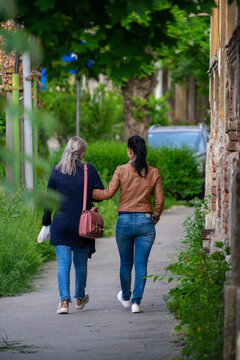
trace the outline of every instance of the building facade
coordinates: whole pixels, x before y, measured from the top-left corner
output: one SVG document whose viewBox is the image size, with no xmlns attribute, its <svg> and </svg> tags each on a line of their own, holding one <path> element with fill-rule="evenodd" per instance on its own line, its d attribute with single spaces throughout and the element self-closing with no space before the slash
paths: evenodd
<svg viewBox="0 0 240 360">
<path fill-rule="evenodd" d="M 228 0 L 216 0 L 218 6 L 213 11 L 211 19 L 210 60 L 209 74 L 210 80 L 210 88 L 209 97 L 211 116 L 211 129 L 208 147 L 206 171 L 206 194 L 210 195 L 211 203 L 210 213 L 206 217 L 206 228 L 210 230 L 209 235 L 204 244 L 210 251 L 215 250 L 215 245 L 217 241 L 231 247 L 231 256 L 232 270 L 229 279 L 226 283 L 224 291 L 224 318 L 223 335 L 224 339 L 223 360 L 235 359 L 240 360 L 240 143 L 239 92 L 240 68 L 240 13 L 235 2 L 228 6 Z"/>
<path fill-rule="evenodd" d="M 177 84 L 173 86 L 171 79 L 171 74 L 169 70 L 165 68 L 161 68 L 159 65 L 160 68 L 157 73 L 156 82 L 156 86 L 154 90 L 154 94 L 157 99 L 164 95 L 170 91 L 172 93 L 171 97 L 168 97 L 168 104 L 171 109 L 167 115 L 169 120 L 170 124 L 177 125 L 195 125 L 199 123 L 207 123 L 207 119 L 209 115 L 209 101 L 207 97 L 199 94 L 196 79 L 191 76 L 186 84 Z"/>
</svg>

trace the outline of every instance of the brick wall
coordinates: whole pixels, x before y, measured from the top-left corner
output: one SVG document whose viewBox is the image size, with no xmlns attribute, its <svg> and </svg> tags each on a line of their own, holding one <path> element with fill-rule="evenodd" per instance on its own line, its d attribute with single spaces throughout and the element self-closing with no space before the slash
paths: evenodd
<svg viewBox="0 0 240 360">
<path fill-rule="evenodd" d="M 208 243 L 209 251 L 215 250 L 215 241 L 222 241 L 227 245 L 231 246 L 231 256 L 232 270 L 228 281 L 225 286 L 224 293 L 224 320 L 223 333 L 224 337 L 223 360 L 229 360 L 233 359 L 240 360 L 240 128 L 239 105 L 240 96 L 239 92 L 240 74 L 240 31 L 239 12 L 235 2 L 229 7 L 227 0 L 217 1 L 219 7 L 214 9 L 211 21 L 211 47 L 209 75 L 210 81 L 210 92 L 209 97 L 211 112 L 211 130 L 207 153 L 206 176 L 206 194 L 211 196 L 210 213 L 206 217 L 206 228 L 211 230 Z"/>
</svg>

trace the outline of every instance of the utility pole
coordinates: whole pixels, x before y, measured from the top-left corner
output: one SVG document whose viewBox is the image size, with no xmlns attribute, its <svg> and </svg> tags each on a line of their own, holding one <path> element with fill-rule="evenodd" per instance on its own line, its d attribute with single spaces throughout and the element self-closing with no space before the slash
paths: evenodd
<svg viewBox="0 0 240 360">
<path fill-rule="evenodd" d="M 80 136 L 80 104 L 81 86 L 81 77 L 80 79 L 77 75 L 76 77 L 76 83 L 77 87 L 76 96 L 76 135 L 79 136 Z"/>
<path fill-rule="evenodd" d="M 19 96 L 19 53 L 17 50 L 16 54 L 15 67 L 14 72 L 12 76 L 12 102 L 14 106 L 13 127 L 13 143 L 14 165 L 14 188 L 16 189 L 20 184 L 20 177 L 21 179 L 20 172 L 20 122 L 19 118 L 20 118 Z"/>
<path fill-rule="evenodd" d="M 37 187 L 37 168 L 36 164 L 38 156 L 38 128 L 35 122 L 33 125 L 33 177 L 34 189 L 38 188 Z M 35 112 L 37 111 L 38 99 L 38 91 L 37 93 L 38 87 L 37 83 L 37 79 L 36 76 L 32 82 L 33 92 L 33 111 Z"/>
<path fill-rule="evenodd" d="M 30 55 L 28 52 L 24 52 L 22 57 L 23 69 L 23 78 L 24 108 L 24 150 L 25 154 L 28 158 L 33 159 L 33 134 L 31 122 L 29 114 L 32 110 L 32 94 L 31 71 L 31 64 Z M 25 181 L 27 189 L 33 189 L 33 166 L 31 162 L 25 159 Z"/>
</svg>

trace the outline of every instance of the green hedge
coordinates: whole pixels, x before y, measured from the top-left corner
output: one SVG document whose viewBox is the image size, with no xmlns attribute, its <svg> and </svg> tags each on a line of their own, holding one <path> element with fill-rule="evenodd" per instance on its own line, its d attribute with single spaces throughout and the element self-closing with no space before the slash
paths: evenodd
<svg viewBox="0 0 240 360">
<path fill-rule="evenodd" d="M 180 200 L 185 200 L 193 198 L 201 193 L 204 180 L 203 176 L 199 168 L 199 164 L 194 153 L 187 147 L 177 148 L 163 147 L 159 149 L 149 148 L 148 153 L 148 164 L 157 168 L 158 168 L 161 175 L 164 191 L 166 197 L 174 197 Z"/>
<path fill-rule="evenodd" d="M 158 168 L 162 178 L 164 193 L 166 197 L 175 198 L 178 200 L 188 200 L 200 195 L 202 190 L 204 179 L 199 169 L 198 162 L 194 154 L 190 149 L 183 147 L 179 149 L 175 148 L 162 147 L 158 149 L 150 148 L 148 150 L 147 160 L 149 165 Z M 95 166 L 101 176 L 106 180 L 106 184 L 110 181 L 117 166 L 124 164 L 129 161 L 127 154 L 127 146 L 117 142 L 96 142 L 88 145 L 85 156 L 85 161 L 90 163 Z M 62 150 L 52 156 L 50 160 L 51 165 L 54 166 L 61 158 Z"/>
<path fill-rule="evenodd" d="M 190 149 L 182 147 L 181 149 L 164 147 L 159 149 L 151 148 L 148 149 L 147 161 L 149 165 L 158 168 L 162 178 L 164 192 L 166 197 L 175 197 L 176 199 L 183 200 L 189 199 L 201 193 L 203 178 L 198 168 L 198 163 L 194 155 Z M 100 173 L 105 175 L 109 182 L 116 167 L 129 161 L 127 154 L 127 146 L 122 144 L 111 142 L 97 142 L 89 145 L 86 152 L 85 159 L 88 162 L 92 163 Z"/>
<path fill-rule="evenodd" d="M 172 197 L 181 200 L 185 200 L 193 198 L 195 196 L 200 195 L 204 179 L 198 168 L 198 163 L 195 156 L 190 149 L 184 147 L 179 149 L 164 147 L 159 149 L 151 148 L 148 149 L 147 161 L 149 165 L 158 168 L 162 178 L 165 197 Z M 103 175 L 107 182 L 109 182 L 113 174 L 116 167 L 129 161 L 127 154 L 127 146 L 118 142 L 97 142 L 88 145 L 84 160 L 95 166 L 101 176 Z M 51 159 L 51 166 L 55 165 L 59 160 L 62 152 L 58 152 Z"/>
</svg>

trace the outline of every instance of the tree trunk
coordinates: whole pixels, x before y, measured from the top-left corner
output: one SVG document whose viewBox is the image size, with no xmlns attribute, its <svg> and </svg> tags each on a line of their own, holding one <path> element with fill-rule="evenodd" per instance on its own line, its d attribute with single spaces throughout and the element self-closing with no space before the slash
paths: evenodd
<svg viewBox="0 0 240 360">
<path fill-rule="evenodd" d="M 148 100 L 149 95 L 151 95 L 156 84 L 156 73 L 154 73 L 150 76 L 139 79 L 137 77 L 133 77 L 126 85 L 124 92 L 124 138 L 128 138 L 134 135 L 139 135 L 146 139 L 147 139 L 147 135 L 149 123 Z M 137 102 L 133 100 L 138 98 Z M 137 105 L 137 111 L 133 111 L 136 110 Z"/>
</svg>

